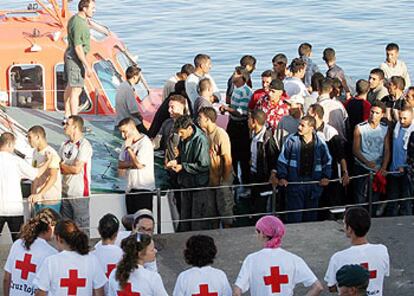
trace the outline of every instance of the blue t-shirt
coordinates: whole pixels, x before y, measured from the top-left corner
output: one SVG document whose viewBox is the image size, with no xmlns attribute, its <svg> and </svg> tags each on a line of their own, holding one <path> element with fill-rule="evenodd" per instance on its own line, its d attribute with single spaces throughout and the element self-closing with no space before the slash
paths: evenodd
<svg viewBox="0 0 414 296">
<path fill-rule="evenodd" d="M 407 166 L 407 151 L 404 147 L 404 142 L 405 136 L 407 132 L 407 128 L 403 128 L 401 127 L 399 131 L 398 136 L 393 138 L 393 147 L 392 160 L 390 168 L 391 171 L 397 171 L 400 167 L 404 167 Z"/>
</svg>

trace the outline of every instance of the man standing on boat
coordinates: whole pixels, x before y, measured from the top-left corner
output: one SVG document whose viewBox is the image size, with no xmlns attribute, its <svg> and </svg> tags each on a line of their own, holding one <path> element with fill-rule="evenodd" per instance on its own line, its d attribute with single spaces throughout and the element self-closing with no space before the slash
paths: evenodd
<svg viewBox="0 0 414 296">
<path fill-rule="evenodd" d="M 95 12 L 95 0 L 80 0 L 78 6 L 78 13 L 69 20 L 67 27 L 67 35 L 68 47 L 65 52 L 64 57 L 64 61 L 65 77 L 67 84 L 64 94 L 65 111 L 64 123 L 72 115 L 78 115 L 79 97 L 83 91 L 85 75 L 89 78 L 92 72 L 91 66 L 88 63 L 86 57 L 90 49 L 90 36 L 89 27 L 87 19 L 92 17 Z"/>
</svg>

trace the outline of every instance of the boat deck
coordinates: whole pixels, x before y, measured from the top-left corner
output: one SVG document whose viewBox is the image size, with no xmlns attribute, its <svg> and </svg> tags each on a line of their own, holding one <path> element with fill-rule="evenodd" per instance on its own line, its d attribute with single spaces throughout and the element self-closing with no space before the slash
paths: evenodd
<svg viewBox="0 0 414 296">
<path fill-rule="evenodd" d="M 88 115 L 81 115 L 85 121 L 85 126 L 92 131 L 85 133 L 85 137 L 89 140 L 93 148 L 92 169 L 92 179 L 91 188 L 93 193 L 106 192 L 124 192 L 125 184 L 125 180 L 117 177 L 117 165 L 119 150 L 122 144 L 122 139 L 114 134 L 114 116 Z M 7 114 L 27 129 L 34 125 L 40 125 L 45 128 L 49 144 L 57 150 L 63 142 L 67 140 L 66 136 L 63 133 L 63 128 L 61 124 L 63 117 L 62 112 L 55 112 L 11 107 L 7 109 Z M 156 156 L 155 165 L 157 187 L 165 188 L 165 172 L 162 165 L 162 158 Z"/>
</svg>

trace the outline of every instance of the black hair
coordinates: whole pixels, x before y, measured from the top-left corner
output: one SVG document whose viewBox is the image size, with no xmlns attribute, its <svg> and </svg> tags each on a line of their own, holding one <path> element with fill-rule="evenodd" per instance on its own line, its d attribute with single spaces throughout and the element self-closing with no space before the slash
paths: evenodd
<svg viewBox="0 0 414 296">
<path fill-rule="evenodd" d="M 191 116 L 187 115 L 182 115 L 177 118 L 174 123 L 174 129 L 177 130 L 182 129 L 186 129 L 193 124 L 193 120 L 192 122 Z"/>
<path fill-rule="evenodd" d="M 383 102 L 376 100 L 371 104 L 371 110 L 373 107 L 377 107 L 381 109 L 383 114 L 384 112 L 385 114 L 386 109 L 386 105 Z"/>
<path fill-rule="evenodd" d="M 64 241 L 70 248 L 72 250 L 76 252 L 81 255 L 85 255 L 89 253 L 88 236 L 82 231 L 79 228 L 75 222 L 69 219 L 65 219 L 58 222 L 56 226 L 54 231 L 55 235 Z"/>
<path fill-rule="evenodd" d="M 98 227 L 98 231 L 100 235 L 103 240 L 108 239 L 113 239 L 119 231 L 120 222 L 116 216 L 110 213 L 104 215 L 99 221 Z"/>
<path fill-rule="evenodd" d="M 370 216 L 368 212 L 365 208 L 361 207 L 352 207 L 347 209 L 344 215 L 344 221 L 345 225 L 351 228 L 354 232 L 357 237 L 361 237 L 365 236 L 368 232 L 370 228 L 371 224 L 371 220 Z"/>
<path fill-rule="evenodd" d="M 141 72 L 141 70 L 138 66 L 134 65 L 129 66 L 126 70 L 126 78 L 129 79 L 130 79 L 136 76 L 139 76 Z"/>
<path fill-rule="evenodd" d="M 384 71 L 382 69 L 378 68 L 375 68 L 371 70 L 370 73 L 371 74 L 373 74 L 379 76 L 379 77 L 382 81 L 385 77 Z"/>
<path fill-rule="evenodd" d="M 152 240 L 151 236 L 145 234 L 139 233 L 133 233 L 128 237 L 122 240 L 121 245 L 123 252 L 123 257 L 119 262 L 117 266 L 115 277 L 119 284 L 121 288 L 124 288 L 127 283 L 129 279 L 130 274 L 138 267 L 138 259 L 139 253 L 147 248 L 150 244 Z"/>
<path fill-rule="evenodd" d="M 91 2 L 95 2 L 95 0 L 80 0 L 78 4 L 78 10 L 79 12 L 83 11 L 84 8 L 88 8 Z"/>
<path fill-rule="evenodd" d="M 302 70 L 305 69 L 306 65 L 305 61 L 303 59 L 299 58 L 294 58 L 296 59 L 293 59 L 289 67 L 289 68 L 292 73 L 293 74 L 297 73 Z"/>
<path fill-rule="evenodd" d="M 396 86 L 399 90 L 403 91 L 405 88 L 405 81 L 403 77 L 399 76 L 392 76 L 390 79 L 390 83 L 391 83 Z"/>
<path fill-rule="evenodd" d="M 358 95 L 362 95 L 368 93 L 370 89 L 370 86 L 368 81 L 363 79 L 361 79 L 356 82 L 356 91 Z"/>
<path fill-rule="evenodd" d="M 44 208 L 34 217 L 29 220 L 29 221 L 22 226 L 20 233 L 20 238 L 24 241 L 24 245 L 27 250 L 29 250 L 34 241 L 38 238 L 39 235 L 48 231 L 50 226 L 55 226 L 59 220 L 60 216 L 57 212 L 50 208 Z"/>
<path fill-rule="evenodd" d="M 311 78 L 311 86 L 313 91 L 319 91 L 321 88 L 322 81 L 324 80 L 324 75 L 322 74 L 323 73 L 317 72 L 313 74 Z"/>
<path fill-rule="evenodd" d="M 217 250 L 216 246 L 212 237 L 204 235 L 194 235 L 189 238 L 186 243 L 186 247 L 184 251 L 184 258 L 187 264 L 198 267 L 202 267 L 213 263 L 216 255 L 217 254 Z"/>
<path fill-rule="evenodd" d="M 216 122 L 217 118 L 217 114 L 216 110 L 212 107 L 203 107 L 199 110 L 199 114 L 203 114 L 208 118 L 214 123 Z"/>
<path fill-rule="evenodd" d="M 298 49 L 298 53 L 300 57 L 307 56 L 311 53 L 312 49 L 312 45 L 309 43 L 306 42 L 301 44 L 300 45 Z"/>
<path fill-rule="evenodd" d="M 198 54 L 194 59 L 194 63 L 195 67 L 199 67 L 204 63 L 211 59 L 209 55 L 205 54 Z"/>
<path fill-rule="evenodd" d="M 399 51 L 399 47 L 398 44 L 394 43 L 389 43 L 388 45 L 387 43 L 386 50 L 387 51 L 389 51 L 394 50 Z"/>
</svg>

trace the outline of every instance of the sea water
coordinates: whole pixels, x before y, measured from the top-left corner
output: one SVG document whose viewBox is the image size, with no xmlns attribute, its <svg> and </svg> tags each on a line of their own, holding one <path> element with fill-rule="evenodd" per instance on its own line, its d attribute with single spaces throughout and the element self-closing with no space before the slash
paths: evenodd
<svg viewBox="0 0 414 296">
<path fill-rule="evenodd" d="M 123 0 L 119 1 L 107 0 L 98 0 L 95 20 L 106 25 L 122 39 L 133 54 L 139 55 L 139 62 L 151 87 L 158 88 L 185 63 L 192 63 L 194 56 L 199 53 L 207 53 L 212 57 L 213 67 L 211 72 L 220 88 L 225 90 L 226 82 L 242 55 L 251 54 L 258 59 L 257 69 L 253 75 L 254 87 L 260 87 L 260 73 L 272 67 L 271 60 L 276 53 L 283 52 L 291 59 L 297 56 L 297 46 L 304 41 L 313 44 L 313 59 L 324 73 L 326 68 L 321 57 L 324 47 L 333 47 L 337 53 L 337 62 L 354 81 L 360 78 L 367 78 L 371 69 L 380 65 L 385 59 L 384 49 L 387 43 L 394 42 L 400 45 L 400 56 L 407 63 L 410 73 L 414 73 L 414 31 L 412 27 L 414 20 L 414 1 L 356 0 L 337 1 L 333 0 L 266 1 L 250 0 L 212 0 L 204 1 L 182 0 Z M 0 8 L 25 8 L 30 1 L 29 0 L 1 1 Z M 70 2 L 71 10 L 76 11 L 78 0 Z"/>
</svg>

